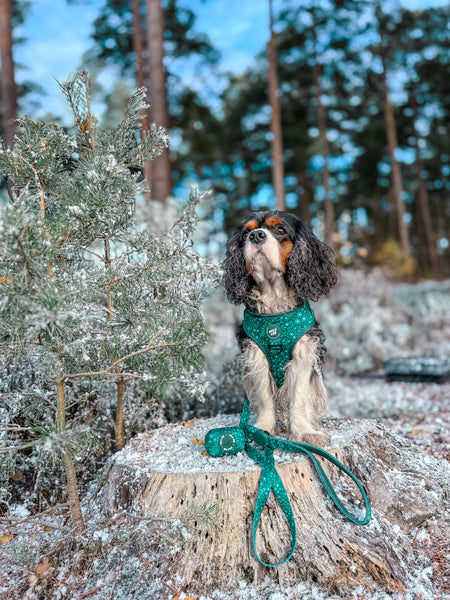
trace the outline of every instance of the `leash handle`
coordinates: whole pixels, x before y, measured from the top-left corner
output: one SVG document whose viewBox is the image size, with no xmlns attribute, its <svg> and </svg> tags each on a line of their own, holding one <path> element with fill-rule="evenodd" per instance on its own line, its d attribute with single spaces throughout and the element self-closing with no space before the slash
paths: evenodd
<svg viewBox="0 0 450 600">
<path fill-rule="evenodd" d="M 334 456 L 323 449 L 310 444 L 274 438 L 275 447 L 289 452 L 305 454 L 312 462 L 321 481 L 326 491 L 336 507 L 348 520 L 358 525 L 365 525 L 369 523 L 371 519 L 371 506 L 364 488 L 356 476 Z M 352 479 L 358 488 L 364 500 L 366 511 L 365 517 L 361 520 L 356 517 L 349 512 L 337 495 L 332 484 L 324 471 L 322 466 L 314 454 L 316 454 L 324 458 L 334 465 Z"/>
<path fill-rule="evenodd" d="M 285 488 L 274 464 L 273 449 L 266 445 L 263 452 L 250 444 L 246 444 L 246 450 L 249 456 L 262 467 L 259 489 L 254 511 L 252 529 L 252 541 L 253 551 L 258 561 L 265 566 L 270 567 L 277 567 L 286 563 L 293 555 L 296 547 L 297 539 L 297 533 L 295 519 L 290 501 Z M 290 553 L 283 561 L 274 564 L 264 562 L 258 555 L 255 542 L 257 529 L 261 516 L 263 510 L 266 505 L 271 490 L 273 490 L 275 496 L 285 516 L 289 526 L 292 540 Z"/>
</svg>

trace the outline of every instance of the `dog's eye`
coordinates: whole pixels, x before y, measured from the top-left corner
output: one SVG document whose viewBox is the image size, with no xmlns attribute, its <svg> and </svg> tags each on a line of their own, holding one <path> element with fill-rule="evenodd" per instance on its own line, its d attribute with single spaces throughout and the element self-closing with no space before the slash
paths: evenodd
<svg viewBox="0 0 450 600">
<path fill-rule="evenodd" d="M 247 230 L 246 229 L 243 233 L 242 238 L 243 239 L 245 240 L 248 236 L 249 235 L 249 231 Z"/>
<path fill-rule="evenodd" d="M 286 232 L 285 228 L 281 226 L 277 226 L 275 232 L 279 235 L 285 235 L 286 233 Z"/>
</svg>

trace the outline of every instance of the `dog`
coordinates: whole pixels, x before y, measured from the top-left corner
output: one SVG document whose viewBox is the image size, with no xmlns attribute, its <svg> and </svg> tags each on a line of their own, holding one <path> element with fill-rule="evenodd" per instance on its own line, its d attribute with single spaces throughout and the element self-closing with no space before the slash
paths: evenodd
<svg viewBox="0 0 450 600">
<path fill-rule="evenodd" d="M 228 241 L 226 254 L 224 283 L 229 302 L 238 305 L 243 304 L 254 315 L 271 315 L 293 311 L 298 307 L 303 307 L 327 294 L 337 281 L 335 260 L 333 251 L 316 237 L 309 226 L 293 214 L 282 211 L 254 212 L 233 232 Z M 266 354 L 241 326 L 237 336 L 243 361 L 243 385 L 251 406 L 257 414 L 255 426 L 273 434 L 276 429 L 287 430 L 292 439 L 320 446 L 326 445 L 330 439 L 320 428 L 320 417 L 328 413 L 327 398 L 322 376 L 325 338 L 311 311 L 313 323 L 310 329 L 295 342 L 290 359 L 283 369 L 281 385 L 277 385 Z"/>
</svg>

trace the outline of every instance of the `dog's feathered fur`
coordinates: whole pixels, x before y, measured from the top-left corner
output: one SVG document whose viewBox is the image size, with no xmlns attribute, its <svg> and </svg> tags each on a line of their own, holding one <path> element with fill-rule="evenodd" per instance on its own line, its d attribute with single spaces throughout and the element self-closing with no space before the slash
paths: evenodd
<svg viewBox="0 0 450 600">
<path fill-rule="evenodd" d="M 252 213 L 234 232 L 228 241 L 225 268 L 225 283 L 228 299 L 235 304 L 243 304 L 252 311 L 266 314 L 290 311 L 308 300 L 315 301 L 327 293 L 336 284 L 336 270 L 333 253 L 330 248 L 316 238 L 310 227 L 294 215 L 280 211 Z M 324 336 L 317 324 L 296 343 L 291 361 L 286 365 L 284 382 L 281 388 L 277 388 L 264 353 L 241 329 L 238 335 L 244 366 L 243 384 L 250 401 L 258 415 L 256 426 L 273 433 L 276 427 L 277 420 L 288 421 L 290 434 L 294 439 L 324 446 L 328 438 L 320 429 L 319 417 L 327 412 L 326 392 L 322 381 L 322 368 L 324 353 Z"/>
</svg>

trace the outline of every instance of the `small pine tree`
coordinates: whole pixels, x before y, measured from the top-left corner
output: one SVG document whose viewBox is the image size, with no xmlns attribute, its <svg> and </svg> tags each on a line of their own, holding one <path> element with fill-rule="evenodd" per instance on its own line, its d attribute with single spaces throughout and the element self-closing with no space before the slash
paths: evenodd
<svg viewBox="0 0 450 600">
<path fill-rule="evenodd" d="M 183 386 L 192 393 L 201 393 L 204 382 L 198 375 L 203 360 L 202 350 L 207 338 L 200 308 L 202 300 L 216 285 L 219 275 L 218 267 L 203 259 L 192 249 L 192 235 L 196 225 L 196 207 L 200 199 L 198 192 L 193 190 L 181 216 L 169 231 L 152 234 L 136 225 L 136 196 L 146 190 L 142 174 L 143 162 L 159 154 L 168 146 L 169 138 L 163 129 L 152 126 L 146 135 L 140 132 L 142 114 L 146 107 L 145 90 L 139 89 L 130 96 L 122 122 L 114 129 L 103 131 L 92 114 L 87 72 L 79 72 L 68 82 L 60 85 L 75 117 L 75 128 L 70 134 L 54 123 L 33 122 L 29 117 L 22 117 L 12 150 L 0 148 L 0 171 L 12 181 L 13 200 L 2 211 L 0 226 L 1 269 L 0 274 L 0 337 L 6 353 L 17 361 L 31 358 L 42 377 L 56 388 L 57 407 L 53 430 L 42 429 L 41 434 L 62 457 L 67 480 L 69 501 L 76 534 L 84 529 L 72 457 L 80 452 L 77 438 L 87 433 L 67 426 L 64 387 L 67 381 L 88 378 L 114 381 L 117 387 L 116 442 L 120 449 L 124 443 L 123 418 L 124 386 L 127 380 L 141 378 L 154 394 L 170 385 Z"/>
</svg>

